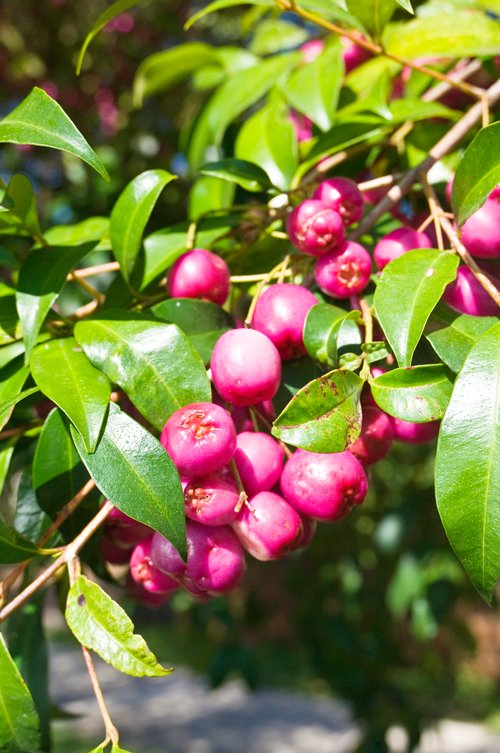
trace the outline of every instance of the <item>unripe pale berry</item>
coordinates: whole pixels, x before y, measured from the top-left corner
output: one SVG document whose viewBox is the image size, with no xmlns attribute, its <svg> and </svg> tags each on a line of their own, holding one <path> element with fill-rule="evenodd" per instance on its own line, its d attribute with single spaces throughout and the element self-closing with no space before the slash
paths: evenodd
<svg viewBox="0 0 500 753">
<path fill-rule="evenodd" d="M 243 432 L 237 435 L 237 446 L 235 451 L 234 458 L 244 489 L 250 497 L 262 491 L 270 490 L 279 480 L 283 466 L 284 452 L 279 443 L 269 435 L 262 432 Z"/>
<path fill-rule="evenodd" d="M 315 265 L 314 276 L 319 288 L 326 294 L 335 298 L 345 299 L 362 292 L 369 285 L 372 268 L 371 255 L 357 242 L 348 241 L 341 248 L 319 259 Z"/>
<path fill-rule="evenodd" d="M 170 577 L 155 566 L 151 555 L 152 541 L 152 536 L 139 543 L 134 549 L 130 558 L 130 574 L 133 580 L 141 585 L 143 588 L 152 593 L 169 593 L 179 587 L 179 584 Z"/>
<path fill-rule="evenodd" d="M 322 182 L 313 194 L 313 198 L 321 201 L 339 213 L 346 227 L 360 220 L 362 216 L 364 207 L 364 201 L 363 196 L 354 180 L 344 177 L 335 177 Z"/>
<path fill-rule="evenodd" d="M 232 527 L 243 546 L 252 556 L 261 561 L 279 559 L 283 557 L 296 546 L 297 541 L 302 538 L 302 520 L 294 508 L 280 496 L 270 491 L 263 491 L 250 498 L 249 505 L 242 508 Z"/>
<path fill-rule="evenodd" d="M 462 242 L 472 256 L 480 258 L 500 258 L 500 198 L 495 188 L 484 204 L 470 217 L 466 220 L 461 229 L 461 238 Z"/>
<path fill-rule="evenodd" d="M 252 319 L 252 327 L 266 335 L 274 344 L 278 350 L 282 359 L 286 360 L 304 355 L 306 351 L 303 341 L 303 330 L 306 317 L 311 308 L 318 303 L 314 295 L 303 286 L 286 283 L 278 283 L 270 287 L 262 293 L 257 302 Z"/>
<path fill-rule="evenodd" d="M 322 256 L 339 247 L 345 239 L 345 231 L 341 216 L 335 210 L 331 209 L 322 202 L 314 199 L 307 199 L 300 204 L 288 215 L 286 225 L 290 240 L 297 249 L 309 255 L 316 256 Z"/>
<path fill-rule="evenodd" d="M 499 314 L 499 308 L 495 302 L 479 282 L 470 268 L 465 266 L 460 266 L 457 271 L 457 276 L 455 280 L 446 287 L 443 296 L 443 300 L 451 307 L 459 312 L 475 316 L 495 316 Z M 493 280 L 497 287 L 500 285 L 500 280 L 493 277 Z"/>
<path fill-rule="evenodd" d="M 170 455 L 181 475 L 188 476 L 204 475 L 219 469 L 231 460 L 236 446 L 236 433 L 233 421 L 225 409 L 213 403 L 193 403 L 175 411 L 167 421 L 161 434 L 160 441 Z"/>
<path fill-rule="evenodd" d="M 281 477 L 281 489 L 286 499 L 300 513 L 322 521 L 335 521 L 345 516 L 353 506 L 361 504 L 365 497 L 367 489 L 367 479 L 361 463 L 348 451 L 337 453 L 317 453 L 301 450 L 295 452 L 286 464 Z"/>
<path fill-rule="evenodd" d="M 184 493 L 186 515 L 193 520 L 206 525 L 224 525 L 232 523 L 236 516 L 235 509 L 239 500 L 239 491 L 233 478 L 229 474 L 214 473 L 192 479 L 185 488 Z"/>
<path fill-rule="evenodd" d="M 393 426 L 393 436 L 395 440 L 410 444 L 421 444 L 426 443 L 436 438 L 439 432 L 440 421 L 434 421 L 423 423 L 415 423 L 402 420 L 397 418 L 391 417 L 391 421 Z"/>
<path fill-rule="evenodd" d="M 188 563 L 182 580 L 191 583 L 196 589 L 213 594 L 223 594 L 237 586 L 240 581 L 245 569 L 244 552 L 238 539 L 229 526 L 205 526 L 188 519 L 187 525 Z"/>
<path fill-rule="evenodd" d="M 369 465 L 378 461 L 387 455 L 392 445 L 393 433 L 392 423 L 390 417 L 382 410 L 372 405 L 364 405 L 362 409 L 363 415 L 361 433 L 357 440 L 349 447 L 349 451 L 365 465 Z"/>
<path fill-rule="evenodd" d="M 229 292 L 230 274 L 229 268 L 223 259 L 210 251 L 200 248 L 196 248 L 180 256 L 170 269 L 167 275 L 167 291 L 171 297 L 180 298 L 194 298 L 208 300 L 220 305 L 224 303 Z"/>
<path fill-rule="evenodd" d="M 262 401 L 271 399 L 277 392 L 281 377 L 281 359 L 278 351 L 269 338 L 260 332 L 249 329 L 240 329 L 227 331 L 218 340 L 214 348 L 211 361 L 212 378 L 216 388 L 222 398 L 237 406 L 254 405 Z"/>
<path fill-rule="evenodd" d="M 373 254 L 375 263 L 378 269 L 381 270 L 392 260 L 401 256 L 411 250 L 419 248 L 431 248 L 431 241 L 425 233 L 419 232 L 407 226 L 403 226 L 392 231 L 386 235 L 376 244 Z"/>
</svg>

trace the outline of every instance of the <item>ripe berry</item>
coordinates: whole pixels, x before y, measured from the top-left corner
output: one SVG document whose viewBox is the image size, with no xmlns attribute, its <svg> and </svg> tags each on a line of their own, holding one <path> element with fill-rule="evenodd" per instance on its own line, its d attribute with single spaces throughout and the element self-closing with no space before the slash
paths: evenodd
<svg viewBox="0 0 500 753">
<path fill-rule="evenodd" d="M 188 519 L 187 526 L 188 560 L 183 579 L 187 586 L 192 586 L 196 589 L 213 594 L 223 594 L 235 587 L 240 581 L 245 569 L 244 552 L 238 539 L 229 526 L 206 526 Z"/>
<path fill-rule="evenodd" d="M 130 555 L 134 545 L 126 547 L 120 546 L 116 540 L 105 533 L 103 534 L 100 544 L 101 553 L 105 562 L 112 564 L 119 565 L 128 563 L 130 559 Z"/>
<path fill-rule="evenodd" d="M 167 275 L 167 291 L 171 297 L 179 297 L 204 299 L 222 305 L 225 301 L 229 291 L 230 271 L 224 260 L 216 254 L 201 248 L 197 248 L 184 254 L 175 261 Z"/>
<path fill-rule="evenodd" d="M 278 283 L 270 287 L 262 293 L 257 302 L 252 319 L 252 327 L 266 335 L 274 344 L 278 350 L 282 359 L 286 360 L 304 355 L 306 351 L 303 341 L 303 330 L 306 317 L 311 308 L 318 303 L 314 295 L 303 286 L 286 283 Z"/>
<path fill-rule="evenodd" d="M 185 572 L 186 568 L 186 564 L 182 559 L 179 553 L 172 543 L 161 534 L 155 531 L 152 538 L 151 549 L 151 556 L 153 564 L 160 570 L 177 578 Z"/>
<path fill-rule="evenodd" d="M 262 491 L 270 490 L 279 480 L 283 466 L 284 452 L 279 443 L 267 434 L 260 432 L 243 432 L 237 435 L 237 446 L 235 451 L 234 458 L 244 489 L 250 497 Z"/>
<path fill-rule="evenodd" d="M 495 188 L 486 201 L 463 225 L 461 229 L 461 238 L 462 242 L 472 256 L 482 258 L 500 258 L 500 198 Z"/>
<path fill-rule="evenodd" d="M 143 588 L 152 593 L 161 593 L 165 594 L 177 589 L 180 585 L 168 575 L 158 569 L 153 563 L 151 554 L 152 536 L 140 543 L 135 547 L 130 558 L 130 575 L 135 582 L 140 584 Z"/>
<path fill-rule="evenodd" d="M 321 39 L 313 39 L 309 40 L 300 46 L 300 50 L 303 63 L 308 63 L 312 62 L 323 52 L 324 46 L 324 41 Z"/>
<path fill-rule="evenodd" d="M 288 215 L 286 224 L 288 234 L 293 245 L 300 251 L 313 256 L 322 256 L 334 250 L 341 245 L 345 238 L 345 231 L 341 216 L 335 210 L 331 209 L 322 202 L 314 199 L 307 199 L 300 204 Z"/>
<path fill-rule="evenodd" d="M 302 527 L 302 534 L 299 538 L 295 543 L 293 549 L 299 549 L 306 548 L 312 541 L 316 532 L 317 528 L 317 521 L 307 516 L 301 515 Z"/>
<path fill-rule="evenodd" d="M 378 461 L 387 455 L 392 445 L 393 433 L 391 418 L 379 408 L 372 405 L 364 405 L 362 409 L 363 415 L 361 433 L 357 440 L 349 447 L 349 451 L 363 464 L 368 465 Z"/>
<path fill-rule="evenodd" d="M 218 340 L 213 351 L 211 362 L 212 377 L 216 388 L 222 398 L 238 406 L 254 405 L 264 400 L 272 399 L 278 389 L 281 377 L 281 359 L 278 351 L 270 339 L 260 332 L 249 329 L 240 329 L 227 331 Z"/>
<path fill-rule="evenodd" d="M 160 441 L 175 463 L 180 474 L 186 476 L 194 476 L 207 474 L 219 469 L 231 460 L 236 446 L 236 433 L 233 421 L 225 409 L 213 403 L 193 403 L 175 411 L 166 422 L 160 437 Z"/>
<path fill-rule="evenodd" d="M 380 271 L 392 260 L 401 256 L 408 251 L 419 248 L 432 248 L 431 242 L 425 233 L 419 232 L 407 226 L 403 226 L 385 235 L 376 245 L 373 253 L 375 264 Z"/>
<path fill-rule="evenodd" d="M 249 505 L 242 508 L 232 527 L 245 549 L 256 559 L 264 561 L 283 558 L 289 551 L 295 548 L 297 542 L 302 536 L 302 521 L 296 510 L 279 495 L 269 491 L 263 491 L 250 498 Z"/>
<path fill-rule="evenodd" d="M 443 296 L 443 300 L 451 307 L 459 312 L 475 316 L 497 316 L 499 311 L 496 303 L 482 286 L 474 275 L 471 269 L 465 266 L 460 266 L 457 271 L 457 276 L 455 280 L 446 287 Z M 500 280 L 493 278 L 497 286 L 500 285 Z"/>
<path fill-rule="evenodd" d="M 342 56 L 346 74 L 348 73 L 372 57 L 372 53 L 346 37 L 341 37 L 340 39 L 342 46 Z"/>
<path fill-rule="evenodd" d="M 369 285 L 372 268 L 371 257 L 364 247 L 355 242 L 348 241 L 339 249 L 319 259 L 315 265 L 314 276 L 319 288 L 329 296 L 343 299 L 360 293 Z"/>
<path fill-rule="evenodd" d="M 345 177 L 336 177 L 322 182 L 313 194 L 313 198 L 321 201 L 339 213 L 343 221 L 344 225 L 348 226 L 360 220 L 363 213 L 364 205 L 363 195 L 354 181 Z"/>
<path fill-rule="evenodd" d="M 346 515 L 354 505 L 363 503 L 367 489 L 367 479 L 361 463 L 349 451 L 327 454 L 300 450 L 295 452 L 286 464 L 281 477 L 281 489 L 287 501 L 300 513 L 323 521 L 335 521 Z"/>
<path fill-rule="evenodd" d="M 438 435 L 439 431 L 440 421 L 433 421 L 425 423 L 415 423 L 402 420 L 397 418 L 391 417 L 394 439 L 410 444 L 419 444 L 426 443 L 434 439 Z"/>
<path fill-rule="evenodd" d="M 130 517 L 114 506 L 107 517 L 105 524 L 105 528 L 106 536 L 113 540 L 116 545 L 131 548 L 151 534 L 152 530 L 144 524 Z"/>
<path fill-rule="evenodd" d="M 235 509 L 239 500 L 239 493 L 234 479 L 228 474 L 214 473 L 192 479 L 185 488 L 184 494 L 186 515 L 193 520 L 206 525 L 223 525 L 231 523 L 236 517 Z"/>
</svg>

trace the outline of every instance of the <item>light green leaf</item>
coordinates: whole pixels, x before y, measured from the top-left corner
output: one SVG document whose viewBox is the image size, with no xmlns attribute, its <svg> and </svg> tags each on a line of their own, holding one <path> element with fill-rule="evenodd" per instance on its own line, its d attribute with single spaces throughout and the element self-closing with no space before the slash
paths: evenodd
<svg viewBox="0 0 500 753">
<path fill-rule="evenodd" d="M 433 421 L 442 418 L 448 405 L 453 388 L 453 384 L 448 371 L 444 366 L 432 364 L 391 370 L 379 376 L 370 383 L 372 394 L 375 401 L 384 411 L 398 418 L 415 423 Z"/>
<path fill-rule="evenodd" d="M 456 373 L 460 371 L 471 349 L 482 335 L 493 326 L 498 323 L 498 319 L 494 317 L 478 317 L 461 314 L 448 326 L 431 333 L 426 337 L 441 360 Z"/>
<path fill-rule="evenodd" d="M 398 4 L 397 0 L 346 0 L 346 4 L 347 10 L 353 14 L 361 23 L 368 34 L 372 35 L 376 41 L 379 39 L 384 28 L 394 13 Z"/>
<path fill-rule="evenodd" d="M 500 181 L 500 121 L 489 125 L 479 131 L 467 148 L 458 166 L 454 176 L 451 200 L 453 211 L 460 227 L 482 205 L 492 190 Z"/>
<path fill-rule="evenodd" d="M 40 753 L 40 728 L 39 721 L 31 695 L 23 679 L 9 653 L 2 634 L 0 632 L 0 676 L 3 680 L 0 684 L 0 749 L 4 753 Z"/>
<path fill-rule="evenodd" d="M 1 206 L 5 206 L 9 212 L 30 235 L 35 239 L 41 235 L 35 198 L 31 183 L 25 175 L 21 174 L 14 174 L 10 180 L 4 195 Z"/>
<path fill-rule="evenodd" d="M 44 234 L 45 239 L 50 246 L 74 246 L 93 241 L 98 245 L 94 245 L 94 250 L 111 250 L 109 238 L 109 217 L 93 216 L 72 225 L 51 226 Z"/>
</svg>

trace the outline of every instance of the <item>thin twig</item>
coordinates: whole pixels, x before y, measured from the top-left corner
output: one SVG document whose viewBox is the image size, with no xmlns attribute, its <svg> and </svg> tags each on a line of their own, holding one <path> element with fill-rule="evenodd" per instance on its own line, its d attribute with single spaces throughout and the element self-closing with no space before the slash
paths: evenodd
<svg viewBox="0 0 500 753">
<path fill-rule="evenodd" d="M 80 278 L 84 278 L 108 272 L 118 271 L 120 268 L 119 262 L 114 261 L 96 265 L 87 267 L 75 270 Z M 72 279 L 72 275 L 70 272 L 67 277 L 68 281 Z"/>
<path fill-rule="evenodd" d="M 230 462 L 230 466 L 232 474 L 236 483 L 239 493 L 239 498 L 234 510 L 237 513 L 239 513 L 243 506 L 248 503 L 248 496 L 244 488 L 244 486 L 234 458 Z"/>
<path fill-rule="evenodd" d="M 440 219 L 440 206 L 436 196 L 429 183 L 426 175 L 422 172 L 421 177 L 422 185 L 429 207 L 436 234 L 438 249 L 443 251 L 444 247 L 442 229 Z"/>
<path fill-rule="evenodd" d="M 6 439 L 13 437 L 20 436 L 26 433 L 32 429 L 40 426 L 43 424 L 43 420 L 39 419 L 29 424 L 23 426 L 10 429 L 0 432 L 0 441 Z"/>
<path fill-rule="evenodd" d="M 93 286 L 88 283 L 80 274 L 78 271 L 74 271 L 68 274 L 69 279 L 74 281 L 89 295 L 99 304 L 103 303 L 105 299 L 105 296 Z"/>
</svg>

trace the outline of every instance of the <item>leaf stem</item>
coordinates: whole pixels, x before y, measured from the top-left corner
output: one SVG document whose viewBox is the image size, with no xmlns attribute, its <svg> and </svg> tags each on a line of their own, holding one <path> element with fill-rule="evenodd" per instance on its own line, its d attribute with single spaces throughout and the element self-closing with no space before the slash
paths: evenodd
<svg viewBox="0 0 500 753">
<path fill-rule="evenodd" d="M 239 499 L 234 509 L 235 512 L 239 513 L 243 506 L 248 503 L 248 496 L 244 488 L 241 477 L 234 459 L 231 459 L 230 464 L 231 471 L 237 486 L 239 493 Z"/>
</svg>

